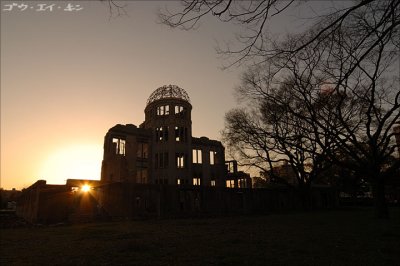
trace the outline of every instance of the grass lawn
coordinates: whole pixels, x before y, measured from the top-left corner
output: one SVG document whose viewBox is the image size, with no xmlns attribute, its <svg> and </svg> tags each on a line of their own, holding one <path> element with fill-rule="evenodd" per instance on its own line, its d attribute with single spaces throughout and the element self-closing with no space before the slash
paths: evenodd
<svg viewBox="0 0 400 266">
<path fill-rule="evenodd" d="M 400 208 L 391 208 L 391 220 L 377 220 L 372 217 L 372 210 L 368 208 L 354 208 L 333 211 L 284 213 L 259 216 L 243 216 L 216 218 L 134 221 L 115 222 L 54 227 L 3 229 L 0 236 L 1 241 L 0 265 L 400 265 Z"/>
</svg>

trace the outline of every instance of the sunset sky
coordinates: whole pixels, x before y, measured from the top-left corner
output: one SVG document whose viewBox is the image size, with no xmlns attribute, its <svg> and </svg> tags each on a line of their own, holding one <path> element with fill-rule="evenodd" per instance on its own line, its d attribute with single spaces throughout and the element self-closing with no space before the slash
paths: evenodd
<svg viewBox="0 0 400 266">
<path fill-rule="evenodd" d="M 179 2 L 171 1 L 126 1 L 127 16 L 111 17 L 107 5 L 96 1 L 22 1 L 27 6 L 10 8 L 9 4 L 21 1 L 2 1 L 1 22 L 1 187 L 6 189 L 27 187 L 39 179 L 44 179 L 51 184 L 63 184 L 67 178 L 99 179 L 102 156 L 103 138 L 109 128 L 119 123 L 139 125 L 144 119 L 144 110 L 147 99 L 154 90 L 163 85 L 174 84 L 186 90 L 193 105 L 192 117 L 194 137 L 206 136 L 213 139 L 220 139 L 220 131 L 224 128 L 224 114 L 236 105 L 232 89 L 239 84 L 242 68 L 234 67 L 224 71 L 220 69 L 224 62 L 215 52 L 216 43 L 232 40 L 237 28 L 231 25 L 219 23 L 211 19 L 203 22 L 200 28 L 194 31 L 174 30 L 157 23 L 157 11 L 166 6 L 173 8 Z M 287 19 L 271 26 L 275 31 L 284 33 Z M 73 7 L 82 10 L 64 11 L 71 2 Z M 41 11 L 39 4 L 46 4 L 48 9 Z M 52 12 L 47 6 L 54 4 Z"/>
</svg>

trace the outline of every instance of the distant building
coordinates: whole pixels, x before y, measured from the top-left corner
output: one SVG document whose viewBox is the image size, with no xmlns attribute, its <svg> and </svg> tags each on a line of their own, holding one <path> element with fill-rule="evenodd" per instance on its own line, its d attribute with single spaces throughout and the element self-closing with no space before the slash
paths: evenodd
<svg viewBox="0 0 400 266">
<path fill-rule="evenodd" d="M 273 171 L 274 175 L 270 171 L 266 172 L 261 172 L 260 175 L 262 179 L 266 181 L 266 184 L 271 184 L 286 183 L 291 185 L 296 186 L 298 185 L 298 181 L 296 177 L 296 174 L 293 169 L 292 166 L 285 161 L 285 163 L 277 166 L 273 167 Z"/>
<path fill-rule="evenodd" d="M 250 177 L 250 175 L 241 171 L 238 171 L 238 167 L 237 162 L 238 161 L 232 160 L 228 161 L 224 161 L 227 168 L 226 183 L 226 187 L 231 188 L 245 188 L 249 186 L 250 182 L 252 182 L 252 180 Z"/>
<path fill-rule="evenodd" d="M 192 136 L 191 103 L 186 91 L 174 85 L 159 87 L 149 97 L 145 110 L 145 121 L 138 127 L 132 124 L 124 125 L 119 124 L 111 128 L 107 133 L 104 140 L 104 152 L 101 175 L 101 182 L 106 183 L 120 182 L 188 186 L 208 186 L 246 188 L 251 187 L 251 180 L 248 174 L 237 171 L 237 162 L 228 170 L 229 164 L 225 165 L 225 150 L 221 142 L 204 137 L 197 138 Z"/>
<path fill-rule="evenodd" d="M 14 188 L 12 190 L 8 190 L 0 189 L 0 209 L 16 210 L 15 209 L 16 205 L 16 201 L 21 193 L 21 191 L 19 191 Z"/>
</svg>

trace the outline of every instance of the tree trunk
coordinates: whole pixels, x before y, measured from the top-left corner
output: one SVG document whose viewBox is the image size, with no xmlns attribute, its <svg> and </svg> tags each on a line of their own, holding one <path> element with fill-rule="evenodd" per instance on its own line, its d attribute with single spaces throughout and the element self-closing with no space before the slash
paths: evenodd
<svg viewBox="0 0 400 266">
<path fill-rule="evenodd" d="M 299 192 L 300 198 L 302 205 L 302 209 L 306 211 L 312 210 L 313 209 L 312 202 L 311 197 L 312 199 L 311 193 L 311 189 L 309 185 L 307 184 L 299 184 L 298 190 Z"/>
<path fill-rule="evenodd" d="M 372 190 L 374 202 L 374 214 L 376 218 L 383 219 L 388 219 L 389 217 L 389 213 L 387 204 L 385 196 L 385 188 L 383 179 L 376 176 L 375 178 L 374 176 L 374 181 L 372 184 Z"/>
</svg>

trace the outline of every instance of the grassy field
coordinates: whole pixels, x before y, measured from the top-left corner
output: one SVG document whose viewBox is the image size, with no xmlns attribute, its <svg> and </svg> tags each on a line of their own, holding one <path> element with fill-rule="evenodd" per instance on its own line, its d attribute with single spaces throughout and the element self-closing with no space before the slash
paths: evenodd
<svg viewBox="0 0 400 266">
<path fill-rule="evenodd" d="M 303 213 L 288 213 L 246 217 L 242 216 L 217 218 L 113 222 L 53 227 L 6 229 L 1 230 L 1 265 L 400 265 L 400 212 L 399 208 L 391 210 L 391 219 L 382 221 L 372 218 L 372 211 L 366 207 L 332 211 Z"/>
</svg>

